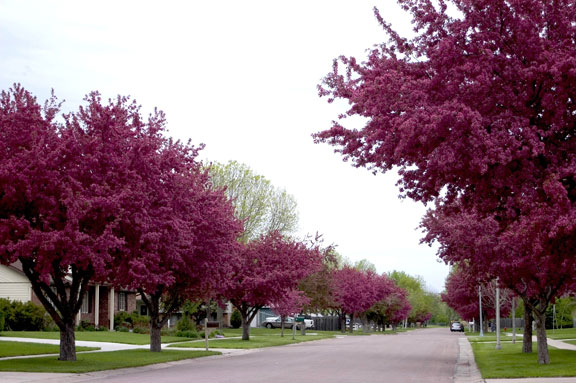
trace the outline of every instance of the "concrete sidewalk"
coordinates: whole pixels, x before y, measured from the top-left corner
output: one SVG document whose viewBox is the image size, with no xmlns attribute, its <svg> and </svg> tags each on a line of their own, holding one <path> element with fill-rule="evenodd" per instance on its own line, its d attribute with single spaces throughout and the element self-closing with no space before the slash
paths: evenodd
<svg viewBox="0 0 576 383">
<path fill-rule="evenodd" d="M 458 339 L 459 343 L 459 356 L 455 370 L 454 379 L 454 383 L 481 383 L 485 381 L 482 378 L 479 370 L 475 362 L 472 348 L 470 343 L 466 337 L 461 337 Z"/>
</svg>

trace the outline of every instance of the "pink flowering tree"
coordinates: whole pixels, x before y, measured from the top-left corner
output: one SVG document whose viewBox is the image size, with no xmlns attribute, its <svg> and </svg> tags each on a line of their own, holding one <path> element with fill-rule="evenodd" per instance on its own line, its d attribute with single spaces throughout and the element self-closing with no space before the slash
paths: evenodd
<svg viewBox="0 0 576 383">
<path fill-rule="evenodd" d="M 476 280 L 471 282 L 467 275 L 458 270 L 456 270 L 447 277 L 445 284 L 445 291 L 441 295 L 441 299 L 461 317 L 459 318 L 469 321 L 475 318 L 479 320 L 479 282 Z M 482 316 L 484 320 L 493 317 L 494 310 L 489 305 L 483 304 Z"/>
<path fill-rule="evenodd" d="M 353 332 L 353 324 L 355 317 L 366 311 L 379 300 L 381 291 L 379 290 L 378 275 L 370 271 L 366 271 L 358 270 L 349 266 L 345 266 L 341 269 L 333 271 L 334 300 L 336 305 L 333 309 L 340 315 L 342 333 L 346 330 L 346 316 L 350 316 L 350 332 Z"/>
<path fill-rule="evenodd" d="M 446 280 L 445 287 L 445 292 L 441 294 L 441 299 L 460 316 L 461 319 L 468 321 L 475 319 L 479 322 L 480 312 L 479 289 L 482 297 L 482 309 L 483 327 L 486 331 L 488 321 L 495 318 L 496 308 L 496 289 L 498 286 L 495 280 L 489 281 L 483 280 L 475 273 L 468 268 L 460 267 L 452 271 Z M 512 294 L 510 290 L 504 289 L 500 289 L 500 312 L 503 317 L 508 316 L 511 310 Z M 531 322 L 526 322 L 528 323 L 525 327 L 531 331 Z M 530 339 L 532 335 L 530 332 Z"/>
<path fill-rule="evenodd" d="M 0 100 L 0 263 L 9 264 L 19 261 L 25 274 L 31 282 L 32 288 L 60 330 L 60 360 L 75 360 L 74 324 L 89 280 L 97 273 L 103 273 L 102 263 L 91 262 L 99 257 L 106 258 L 107 249 L 116 244 L 116 238 L 110 234 L 109 227 L 90 207 L 96 202 L 98 191 L 88 192 L 86 185 L 75 181 L 67 169 L 73 168 L 78 155 L 74 146 L 69 149 L 65 147 L 63 138 L 59 134 L 59 127 L 53 120 L 60 110 L 54 96 L 42 108 L 31 94 L 17 84 L 11 90 L 2 92 Z M 93 229 L 83 224 L 87 218 L 94 220 Z M 71 152 L 67 157 L 62 154 L 67 151 Z M 74 198 L 79 195 L 80 201 Z"/>
<path fill-rule="evenodd" d="M 146 120 L 140 116 L 138 105 L 121 96 L 104 104 L 97 93 L 91 93 L 78 112 L 65 115 L 63 125 L 53 122 L 59 108 L 53 97 L 43 110 L 28 92 L 17 85 L 12 91 L 2 93 L 0 105 L 0 253 L 0 262 L 7 264 L 19 261 L 37 296 L 60 329 L 60 360 L 75 360 L 75 321 L 90 280 L 139 289 L 151 312 L 151 349 L 159 350 L 159 327 L 163 322 L 156 317 L 161 294 L 169 311 L 182 295 L 217 267 L 207 259 L 220 263 L 220 255 L 233 247 L 241 226 L 233 217 L 232 209 L 221 192 L 209 191 L 207 175 L 201 171 L 195 160 L 197 149 L 164 139 L 164 115 L 157 111 Z"/>
<path fill-rule="evenodd" d="M 392 326 L 393 329 L 395 329 L 398 323 L 407 318 L 411 311 L 412 307 L 408 299 L 406 290 L 396 286 L 394 290 L 385 300 L 386 308 L 384 312 L 387 321 L 386 323 Z"/>
<path fill-rule="evenodd" d="M 311 274 L 300 281 L 298 289 L 303 291 L 309 299 L 303 310 L 307 312 L 318 313 L 330 310 L 335 307 L 333 281 L 332 274 L 334 270 L 338 268 L 338 260 L 333 246 L 329 246 L 321 249 L 323 262 L 319 270 Z"/>
<path fill-rule="evenodd" d="M 161 352 L 161 330 L 171 315 L 179 309 L 186 299 L 205 298 L 212 286 L 218 283 L 226 271 L 228 255 L 235 252 L 237 247 L 236 240 L 242 229 L 241 223 L 234 218 L 233 207 L 222 191 L 213 190 L 207 172 L 197 158 L 199 149 L 164 137 L 165 125 L 163 115 L 159 113 L 154 120 L 145 127 L 139 127 L 137 143 L 131 155 L 136 180 L 133 184 L 132 191 L 137 192 L 138 197 L 123 203 L 125 214 L 119 218 L 114 232 L 125 240 L 118 249 L 111 266 L 108 279 L 117 286 L 136 290 L 147 307 L 150 319 L 150 351 Z M 91 108 L 77 118 L 78 124 L 85 125 L 94 120 L 111 120 L 123 126 L 129 121 L 141 121 L 138 111 L 120 103 L 103 106 L 95 99 Z"/>
<path fill-rule="evenodd" d="M 304 307 L 310 303 L 310 298 L 307 297 L 303 291 L 297 290 L 291 290 L 283 295 L 279 300 L 271 304 L 271 308 L 281 317 L 281 336 L 284 337 L 284 329 L 285 321 L 287 317 L 296 315 L 296 314 L 301 312 Z"/>
<path fill-rule="evenodd" d="M 391 325 L 394 329 L 395 325 L 408 317 L 412 308 L 409 303 L 406 290 L 397 286 L 393 280 L 382 274 L 378 281 L 378 300 L 367 312 L 367 318 L 375 323 L 379 327 L 385 330 L 386 325 Z"/>
<path fill-rule="evenodd" d="M 576 120 L 574 84 L 576 78 L 575 45 L 576 31 L 573 27 L 576 11 L 570 2 L 483 0 L 447 0 L 436 2 L 425 0 L 398 0 L 400 6 L 412 15 L 416 36 L 403 38 L 376 11 L 376 16 L 390 39 L 373 49 L 365 61 L 342 57 L 320 87 L 321 95 L 348 101 L 351 107 L 330 129 L 315 135 L 316 141 L 330 143 L 357 166 L 382 171 L 398 168 L 401 195 L 431 204 L 439 219 L 458 219 L 463 227 L 481 226 L 490 233 L 491 241 L 482 233 L 474 239 L 485 244 L 492 241 L 492 250 L 480 251 L 462 246 L 468 240 L 451 235 L 431 236 L 426 238 L 459 248 L 439 253 L 446 261 L 478 263 L 486 272 L 519 295 L 533 312 L 537 327 L 539 364 L 549 364 L 543 319 L 546 306 L 571 284 L 575 260 L 573 255 L 576 227 L 576 159 L 574 127 Z M 345 128 L 345 116 L 363 116 L 367 122 L 362 129 Z M 471 236 L 475 231 L 460 230 Z"/>
<path fill-rule="evenodd" d="M 250 323 L 262 307 L 279 302 L 288 294 L 297 288 L 299 282 L 304 278 L 320 268 L 323 256 L 316 245 L 310 246 L 303 242 L 283 237 L 277 232 L 272 232 L 246 244 L 242 250 L 228 260 L 230 268 L 226 277 L 218 287 L 222 298 L 229 300 L 240 313 L 242 318 L 242 340 L 250 340 Z"/>
<path fill-rule="evenodd" d="M 506 244 L 505 237 L 498 237 L 495 224 L 480 219 L 475 215 L 453 208 L 451 212 L 443 211 L 430 212 L 422 222 L 428 229 L 427 240 L 441 239 L 440 254 L 447 261 L 455 263 L 463 275 L 454 276 L 454 280 L 465 279 L 468 285 L 471 278 L 477 285 L 482 283 L 482 295 L 493 299 L 493 290 L 486 287 L 491 278 L 498 278 L 498 284 L 509 291 L 508 295 L 522 298 L 524 305 L 524 321 L 523 353 L 532 353 L 532 323 L 536 314 L 536 325 L 541 337 L 545 338 L 545 311 L 542 301 L 551 302 L 555 295 L 570 290 L 570 281 L 573 281 L 572 275 L 554 262 L 545 263 L 529 250 L 525 243 Z M 542 359 L 546 360 L 547 351 L 546 338 L 538 346 Z M 474 254 L 474 262 L 470 261 L 470 254 Z M 570 260 L 566 260 L 562 265 L 569 265 Z M 463 293 L 455 289 L 458 294 Z M 492 281 L 492 286 L 497 283 Z"/>
<path fill-rule="evenodd" d="M 60 360 L 76 360 L 74 325 L 90 280 L 105 281 L 109 278 L 112 264 L 126 242 L 119 223 L 128 215 L 133 202 L 140 200 L 140 163 L 133 162 L 148 128 L 152 129 L 159 117 L 154 114 L 147 123 L 133 116 L 137 106 L 122 98 L 106 107 L 110 113 L 98 113 L 103 108 L 96 92 L 86 98 L 87 106 L 80 108 L 79 112 L 65 115 L 63 125 L 54 122 L 59 109 L 54 97 L 42 109 L 31 94 L 18 85 L 8 92 L 2 92 L 0 105 L 0 260 L 4 265 L 19 261 L 32 286 L 34 292 L 60 329 Z"/>
</svg>

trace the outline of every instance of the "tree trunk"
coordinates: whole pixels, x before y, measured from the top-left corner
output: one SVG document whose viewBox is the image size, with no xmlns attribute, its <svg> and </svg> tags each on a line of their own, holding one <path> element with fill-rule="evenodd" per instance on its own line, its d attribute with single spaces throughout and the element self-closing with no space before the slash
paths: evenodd
<svg viewBox="0 0 576 383">
<path fill-rule="evenodd" d="M 346 331 L 346 315 L 343 313 L 339 315 L 340 319 L 341 331 L 341 333 L 345 333 Z"/>
<path fill-rule="evenodd" d="M 93 270 L 90 266 L 86 270 L 79 269 L 75 266 L 71 266 L 69 274 L 65 273 L 56 265 L 51 276 L 52 280 L 52 284 L 47 284 L 40 278 L 40 274 L 35 269 L 35 262 L 29 258 L 18 257 L 22 265 L 22 270 L 29 280 L 33 291 L 60 330 L 60 351 L 59 360 L 66 361 L 76 361 L 75 344 L 75 321 L 77 313 L 80 311 L 83 299 L 88 289 L 88 283 L 94 274 Z M 71 284 L 69 279 L 71 276 Z"/>
<path fill-rule="evenodd" d="M 232 303 L 236 309 L 237 309 L 241 316 L 242 324 L 241 322 L 242 332 L 242 340 L 249 341 L 250 339 L 250 323 L 255 317 L 258 312 L 262 307 L 251 307 L 244 302 L 236 302 L 232 301 Z"/>
<path fill-rule="evenodd" d="M 161 352 L 161 330 L 162 326 L 160 325 L 159 324 L 157 320 L 152 321 L 152 319 L 151 318 L 150 329 L 150 351 L 153 352 Z"/>
<path fill-rule="evenodd" d="M 161 352 L 161 329 L 167 322 L 170 317 L 181 305 L 181 300 L 178 295 L 168 300 L 163 300 L 164 308 L 163 313 L 161 306 L 161 299 L 164 294 L 164 288 L 159 287 L 155 293 L 151 295 L 146 294 L 142 289 L 137 289 L 148 310 L 150 329 L 150 352 Z"/>
<path fill-rule="evenodd" d="M 246 341 L 250 340 L 250 324 L 246 317 L 246 315 L 242 315 L 242 340 L 246 340 Z"/>
<path fill-rule="evenodd" d="M 366 317 L 362 317 L 362 329 L 364 333 L 369 333 L 370 331 L 369 327 L 369 323 Z"/>
<path fill-rule="evenodd" d="M 524 304 L 524 323 L 523 340 L 522 353 L 533 353 L 532 340 L 532 312 L 528 305 Z"/>
<path fill-rule="evenodd" d="M 75 340 L 75 330 L 73 321 L 66 321 L 63 327 L 60 327 L 60 351 L 59 360 L 64 361 L 76 361 Z"/>
<path fill-rule="evenodd" d="M 350 316 L 350 320 L 349 333 L 351 334 L 353 333 L 354 321 L 354 314 L 351 314 Z"/>
<path fill-rule="evenodd" d="M 217 306 L 217 320 L 219 324 L 219 329 L 223 329 L 221 328 L 224 327 L 223 320 L 223 315 L 224 313 L 222 308 L 219 303 Z"/>
<path fill-rule="evenodd" d="M 285 318 L 283 315 L 281 318 L 281 337 L 284 337 L 285 322 Z"/>
<path fill-rule="evenodd" d="M 547 343 L 545 323 L 546 318 L 546 314 L 547 302 L 540 301 L 537 307 L 533 314 L 536 324 L 537 339 L 538 357 L 538 364 L 550 364 L 550 360 Z"/>
</svg>

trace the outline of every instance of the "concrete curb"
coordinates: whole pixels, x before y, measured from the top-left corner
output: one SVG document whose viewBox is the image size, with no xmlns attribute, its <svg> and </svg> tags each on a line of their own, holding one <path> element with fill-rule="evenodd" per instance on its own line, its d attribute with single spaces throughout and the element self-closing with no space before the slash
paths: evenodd
<svg viewBox="0 0 576 383">
<path fill-rule="evenodd" d="M 470 343 L 466 337 L 460 337 L 458 342 L 459 348 L 459 355 L 455 370 L 454 379 L 454 383 L 482 383 L 486 382 L 482 378 L 479 370 L 475 362 L 472 348 Z"/>
</svg>

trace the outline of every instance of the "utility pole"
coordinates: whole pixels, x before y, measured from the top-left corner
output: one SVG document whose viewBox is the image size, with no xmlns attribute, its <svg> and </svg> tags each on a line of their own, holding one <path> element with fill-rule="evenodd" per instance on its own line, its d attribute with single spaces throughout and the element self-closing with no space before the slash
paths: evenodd
<svg viewBox="0 0 576 383">
<path fill-rule="evenodd" d="M 483 331 L 482 314 L 482 299 L 481 286 L 480 284 L 478 288 L 479 300 L 479 315 L 480 335 L 478 336 L 483 337 L 484 335 Z"/>
<path fill-rule="evenodd" d="M 514 297 L 512 297 L 512 330 L 513 328 L 512 343 L 515 344 L 516 342 L 516 326 L 515 307 L 515 302 L 516 298 Z"/>
<path fill-rule="evenodd" d="M 497 337 L 496 350 L 500 350 L 502 347 L 501 348 L 500 335 L 500 290 L 498 286 L 496 288 L 496 335 Z"/>
</svg>

